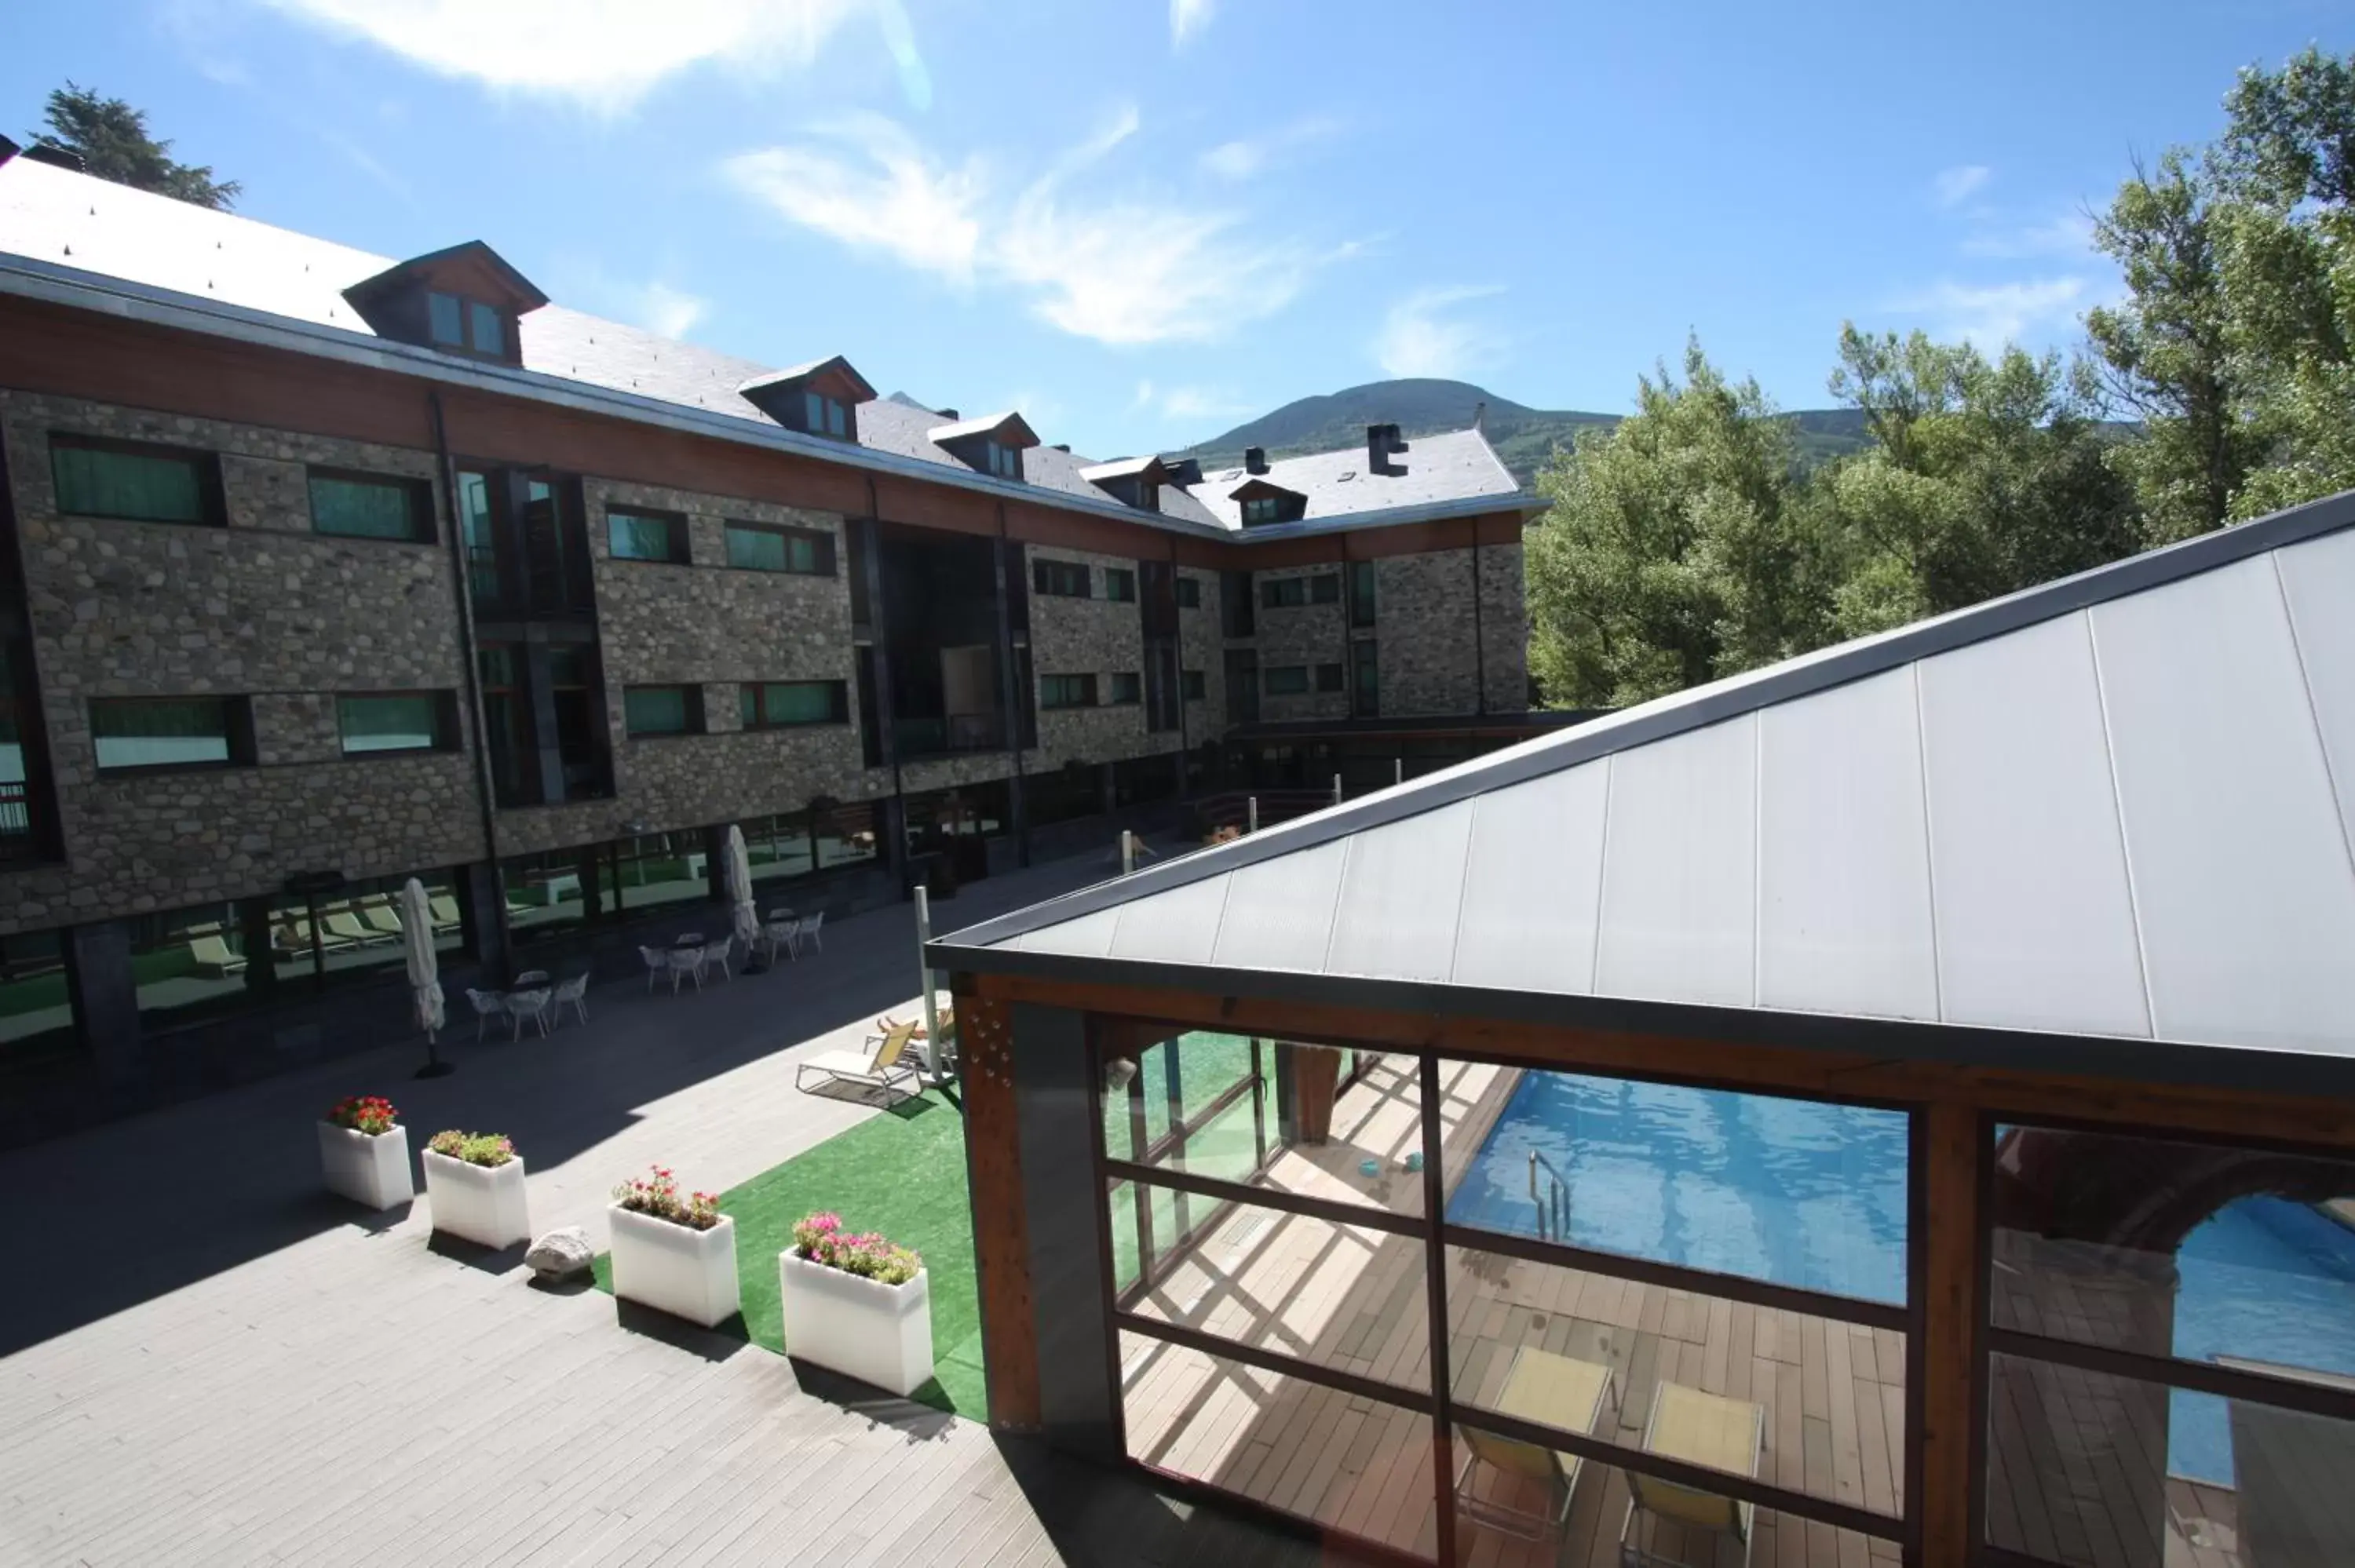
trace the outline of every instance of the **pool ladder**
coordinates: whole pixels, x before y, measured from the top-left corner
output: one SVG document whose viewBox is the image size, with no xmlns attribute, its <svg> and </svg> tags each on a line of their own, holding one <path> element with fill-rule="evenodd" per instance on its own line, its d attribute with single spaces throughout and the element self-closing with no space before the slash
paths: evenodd
<svg viewBox="0 0 2355 1568">
<path fill-rule="evenodd" d="M 1570 1200 L 1568 1184 L 1555 1167 L 1540 1153 L 1533 1150 L 1529 1152 L 1529 1192 L 1531 1201 L 1537 1211 L 1539 1239 L 1563 1242 L 1569 1238 Z M 1544 1173 L 1544 1182 L 1540 1182 L 1540 1170 Z"/>
</svg>

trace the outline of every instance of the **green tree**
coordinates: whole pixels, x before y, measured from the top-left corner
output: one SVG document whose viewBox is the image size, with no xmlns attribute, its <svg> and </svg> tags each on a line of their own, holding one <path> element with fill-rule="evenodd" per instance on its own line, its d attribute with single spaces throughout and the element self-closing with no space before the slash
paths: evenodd
<svg viewBox="0 0 2355 1568">
<path fill-rule="evenodd" d="M 1532 667 L 1548 703 L 1565 706 L 1625 705 L 1787 656 L 1822 641 L 1829 621 L 1825 563 L 1798 496 L 1792 433 L 1753 382 L 1730 384 L 1695 344 L 1688 344 L 1681 386 L 1665 369 L 1639 383 L 1637 412 L 1611 428 L 1582 432 L 1573 449 L 1556 452 L 1536 482 L 1554 505 L 1527 544 Z"/>
<path fill-rule="evenodd" d="M 76 154 L 89 175 L 218 210 L 230 208 L 241 187 L 237 181 L 215 181 L 211 166 L 180 164 L 168 156 L 172 142 L 153 137 L 147 130 L 145 114 L 121 99 L 109 99 L 70 82 L 49 94 L 45 113 L 47 131 L 34 133 L 34 140 Z"/>
<path fill-rule="evenodd" d="M 2141 546 L 2144 530 L 2130 485 L 2107 463 L 2090 369 L 2066 370 L 2057 355 L 2032 355 L 2012 345 L 1991 362 L 1971 345 L 1935 344 L 1923 334 L 1868 335 L 1844 325 L 1830 390 L 1862 411 L 1876 445 L 1823 471 L 1806 500 L 1819 514 L 1813 533 L 1830 541 L 1840 565 L 1832 622 L 1842 635 L 1862 634 L 1959 608 L 2118 558 Z"/>
</svg>

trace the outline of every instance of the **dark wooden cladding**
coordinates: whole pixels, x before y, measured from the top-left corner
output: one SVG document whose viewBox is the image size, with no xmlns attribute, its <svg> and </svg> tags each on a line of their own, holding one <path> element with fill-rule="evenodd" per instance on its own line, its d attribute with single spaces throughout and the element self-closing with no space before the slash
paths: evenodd
<svg viewBox="0 0 2355 1568">
<path fill-rule="evenodd" d="M 1002 1430 L 1030 1431 L 1041 1422 L 1027 1224 L 1013 1082 L 1011 1006 L 979 997 L 959 996 L 956 1005 L 958 1039 L 964 1067 L 961 1083 L 986 1375 L 990 1425 Z"/>
<path fill-rule="evenodd" d="M 1998 1113 L 2338 1149 L 2355 1149 L 2355 1101 L 2081 1077 L 1702 1039 L 1384 1012 L 1368 1009 L 983 973 L 963 975 L 960 984 L 980 996 L 1157 1020 L 1184 1026 L 1289 1038 L 1434 1051 L 1526 1066 L 1613 1073 L 1753 1092 L 1894 1105 L 1945 1102 Z"/>
<path fill-rule="evenodd" d="M 1984 1189 L 1977 1166 L 1985 1150 L 1978 1114 L 1967 1106 L 1933 1101 L 1923 1112 L 1924 1207 L 1928 1219 L 1920 1344 L 1950 1349 L 1953 1353 L 1919 1354 L 1909 1361 L 1909 1377 L 1918 1383 L 1918 1429 L 1914 1462 L 1919 1467 L 1920 1523 L 1923 1568 L 1962 1568 L 1976 1533 L 1970 1513 L 1975 1440 L 1975 1341 L 1980 1327 L 1977 1287 Z"/>
</svg>

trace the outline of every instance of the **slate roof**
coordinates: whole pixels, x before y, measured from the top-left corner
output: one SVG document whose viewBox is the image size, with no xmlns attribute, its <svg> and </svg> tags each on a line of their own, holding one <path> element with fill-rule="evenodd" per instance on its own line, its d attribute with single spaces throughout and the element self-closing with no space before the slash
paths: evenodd
<svg viewBox="0 0 2355 1568">
<path fill-rule="evenodd" d="M 2355 491 L 1978 607 L 1647 704 L 939 939 L 938 966 L 1287 998 L 1423 1013 L 1515 1017 L 2145 1076 L 2301 1086 L 2355 1080 Z"/>
<path fill-rule="evenodd" d="M 1389 472 L 1371 472 L 1365 446 L 1272 461 L 1263 474 L 1252 474 L 1239 466 L 1209 470 L 1191 493 L 1223 526 L 1241 529 L 1241 506 L 1231 497 L 1249 482 L 1261 481 L 1307 497 L 1303 524 L 1476 495 L 1511 496 L 1518 493 L 1518 483 L 1477 429 L 1422 436 L 1392 452 Z M 1252 537 L 1276 533 L 1276 528 L 1252 528 Z"/>
<path fill-rule="evenodd" d="M 398 260 L 225 213 L 125 187 L 18 156 L 0 164 L 0 252 L 365 336 L 375 335 L 344 297 L 344 291 L 398 264 Z M 520 317 L 517 342 L 527 371 L 777 429 L 738 388 L 779 374 L 774 366 L 551 303 Z M 970 482 L 1054 493 L 1115 508 L 1119 501 L 1080 476 L 1090 460 L 1042 446 L 1025 453 L 1025 483 L 986 480 L 934 444 L 941 417 L 899 394 L 858 406 L 859 446 L 943 465 Z M 1413 476 L 1416 482 L 1361 496 L 1390 495 L 1390 500 L 1310 509 L 1310 521 L 1397 506 L 1466 502 L 1496 493 L 1501 507 L 1533 506 L 1488 453 L 1486 466 L 1465 461 L 1452 471 L 1477 480 L 1449 491 L 1435 469 Z M 1239 529 L 1239 511 L 1204 500 L 1215 485 L 1188 493 L 1173 486 L 1162 492 L 1160 515 L 1194 529 Z M 1476 432 L 1436 440 L 1461 445 L 1465 436 L 1487 450 Z M 1488 470 L 1506 480 L 1501 493 L 1487 486 Z M 956 427 L 992 428 L 1001 416 Z"/>
</svg>

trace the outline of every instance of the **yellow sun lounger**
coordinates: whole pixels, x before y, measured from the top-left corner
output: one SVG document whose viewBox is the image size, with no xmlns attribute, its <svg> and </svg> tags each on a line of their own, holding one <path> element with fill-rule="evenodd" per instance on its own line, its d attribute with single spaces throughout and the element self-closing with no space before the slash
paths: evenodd
<svg viewBox="0 0 2355 1568">
<path fill-rule="evenodd" d="M 1641 1445 L 1646 1452 L 1754 1479 L 1763 1452 L 1764 1408 L 1758 1404 L 1664 1382 L 1657 1385 Z M 1644 1544 L 1646 1520 L 1656 1544 L 1662 1522 L 1680 1526 L 1689 1539 L 1696 1531 L 1707 1537 L 1730 1537 L 1739 1543 L 1745 1563 L 1753 1536 L 1755 1506 L 1703 1490 L 1628 1471 L 1631 1499 L 1622 1530 L 1622 1560 L 1626 1568 L 1691 1562 L 1657 1552 Z M 1715 1562 L 1713 1539 L 1710 1556 L 1700 1561 Z"/>
<path fill-rule="evenodd" d="M 1459 1517 L 1523 1540 L 1561 1542 L 1582 1458 L 1466 1425 L 1457 1430 L 1466 1450 L 1455 1481 Z M 1495 1407 L 1498 1412 L 1533 1423 L 1581 1433 L 1592 1433 L 1601 1417 L 1613 1384 L 1610 1368 L 1525 1345 L 1518 1349 Z"/>
</svg>

